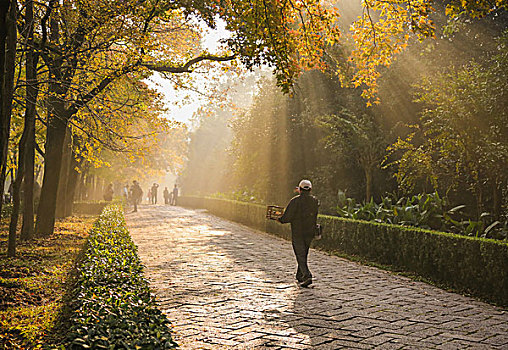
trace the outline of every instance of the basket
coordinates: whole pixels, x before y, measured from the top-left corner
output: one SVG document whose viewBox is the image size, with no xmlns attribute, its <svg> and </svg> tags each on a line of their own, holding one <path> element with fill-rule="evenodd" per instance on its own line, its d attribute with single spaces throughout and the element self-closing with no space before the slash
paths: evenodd
<svg viewBox="0 0 508 350">
<path fill-rule="evenodd" d="M 284 207 L 276 206 L 270 205 L 272 206 L 267 206 L 266 218 L 272 220 L 276 220 L 280 218 L 283 215 L 284 211 Z"/>
</svg>

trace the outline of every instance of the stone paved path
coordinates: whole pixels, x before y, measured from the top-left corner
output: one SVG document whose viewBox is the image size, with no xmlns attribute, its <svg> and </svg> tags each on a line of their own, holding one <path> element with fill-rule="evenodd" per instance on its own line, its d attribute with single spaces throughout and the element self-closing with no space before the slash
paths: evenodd
<svg viewBox="0 0 508 350">
<path fill-rule="evenodd" d="M 373 349 L 467 349 L 508 349 L 508 313 L 493 306 L 374 268 L 365 266 L 316 251 L 310 252 L 310 266 L 315 278 L 315 287 L 311 289 L 299 289 L 293 281 L 296 264 L 290 243 L 276 237 L 197 211 L 176 207 L 142 206 L 139 212 L 126 215 L 131 234 L 139 249 L 139 253 L 146 267 L 146 274 L 155 290 L 162 308 L 174 325 L 175 337 L 183 349 Z"/>
</svg>

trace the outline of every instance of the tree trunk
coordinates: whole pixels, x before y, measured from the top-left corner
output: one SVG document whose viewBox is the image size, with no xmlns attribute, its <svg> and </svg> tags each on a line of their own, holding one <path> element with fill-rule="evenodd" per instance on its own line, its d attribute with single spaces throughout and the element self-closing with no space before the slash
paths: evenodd
<svg viewBox="0 0 508 350">
<path fill-rule="evenodd" d="M 52 79 L 48 90 L 48 102 L 47 100 L 48 110 L 45 155 L 44 174 L 37 214 L 35 229 L 35 236 L 48 236 L 52 234 L 54 230 L 56 204 L 62 159 L 63 146 L 66 134 L 68 122 L 71 114 L 65 107 L 65 96 L 69 86 L 69 80 L 61 80 L 63 70 L 62 66 L 63 62 L 63 57 L 57 56 L 48 62 L 49 74 Z M 49 41 L 58 46 L 60 35 L 60 30 L 57 16 L 51 16 L 49 23 L 50 30 Z M 72 78 L 72 73 L 68 78 Z"/>
<path fill-rule="evenodd" d="M 94 175 L 92 174 L 88 174 L 86 180 L 86 200 L 91 200 L 93 199 L 94 187 Z"/>
<path fill-rule="evenodd" d="M 39 89 L 37 85 L 37 74 L 38 54 L 36 58 L 33 46 L 33 33 L 34 29 L 33 14 L 33 0 L 27 0 L 26 5 L 25 20 L 28 26 L 28 35 L 26 59 L 26 75 L 27 79 L 26 96 L 25 128 L 27 128 L 27 135 L 25 145 L 24 168 L 25 172 L 24 181 L 24 200 L 23 223 L 20 236 L 20 240 L 28 240 L 33 236 L 34 226 L 34 177 L 35 145 L 35 127 L 36 105 Z"/>
<path fill-rule="evenodd" d="M 88 173 L 86 177 L 85 190 L 85 194 L 83 200 L 91 200 L 93 191 L 94 181 L 93 183 L 94 175 Z"/>
<path fill-rule="evenodd" d="M 78 181 L 80 177 L 80 173 L 76 169 L 79 164 L 74 155 L 71 153 L 71 160 L 69 170 L 69 177 L 67 183 L 66 195 L 65 204 L 65 209 L 64 213 L 65 217 L 72 215 L 73 209 L 73 205 L 75 197 L 77 186 L 78 188 Z"/>
<path fill-rule="evenodd" d="M 3 110 L 5 90 L 4 87 L 5 76 L 7 72 L 5 70 L 6 46 L 6 42 L 8 30 L 7 13 L 8 15 L 10 2 L 9 0 L 0 0 L 0 153 L 0 212 L 1 214 L 4 200 L 4 190 L 6 175 L 6 169 L 5 165 L 6 157 L 3 152 L 4 144 L 4 140 L 7 140 L 4 134 L 4 115 Z"/>
<path fill-rule="evenodd" d="M 87 174 L 86 169 L 83 169 L 80 175 L 79 180 L 78 197 L 78 201 L 82 201 L 85 200 L 86 196 L 87 186 L 87 178 L 88 178 Z"/>
<path fill-rule="evenodd" d="M 103 182 L 102 178 L 96 175 L 95 178 L 95 191 L 94 195 L 93 200 L 100 200 L 102 199 L 103 187 Z"/>
<path fill-rule="evenodd" d="M 17 34 L 16 22 L 17 18 L 17 0 L 1 0 L 0 5 L 0 66 L 0 153 L 0 194 L 2 198 L 0 198 L 0 213 L 2 208 L 5 181 L 6 177 L 6 166 L 11 117 L 13 95 Z"/>
<path fill-rule="evenodd" d="M 46 237 L 52 234 L 54 229 L 56 204 L 62 158 L 62 153 L 67 127 L 67 119 L 65 110 L 62 101 L 52 101 L 52 110 L 50 110 L 47 131 L 45 153 L 44 175 L 37 215 L 35 230 L 36 236 L 41 236 Z"/>
<path fill-rule="evenodd" d="M 75 201 L 82 201 L 84 186 L 85 174 L 84 170 L 81 170 L 81 172 L 78 177 L 76 188 L 75 199 Z"/>
<path fill-rule="evenodd" d="M 10 0 L 0 0 L 0 72 L 3 73 L 5 72 L 6 44 L 8 29 L 7 15 L 9 12 Z M 2 111 L 5 75 L 0 73 L 0 93 L 1 91 L 0 98 L 0 111 Z"/>
<path fill-rule="evenodd" d="M 28 128 L 25 124 L 21 139 L 19 143 L 18 162 L 18 170 L 12 187 L 13 205 L 11 215 L 9 228 L 8 249 L 8 257 L 15 257 L 16 253 L 16 237 L 18 220 L 19 216 L 20 202 L 20 190 L 24 175 L 24 162 L 23 160 L 24 156 L 25 144 L 28 132 Z"/>
<path fill-rule="evenodd" d="M 103 195 L 105 187 L 105 180 L 101 177 L 97 177 L 98 183 L 97 190 L 98 188 L 97 196 L 97 200 L 103 200 Z"/>
<path fill-rule="evenodd" d="M 69 179 L 71 158 L 72 157 L 71 146 L 71 140 L 70 129 L 71 128 L 67 127 L 62 151 L 62 159 L 61 164 L 59 181 L 57 195 L 56 207 L 55 214 L 56 218 L 65 218 L 65 207 L 68 195 L 67 190 L 67 183 Z"/>
</svg>

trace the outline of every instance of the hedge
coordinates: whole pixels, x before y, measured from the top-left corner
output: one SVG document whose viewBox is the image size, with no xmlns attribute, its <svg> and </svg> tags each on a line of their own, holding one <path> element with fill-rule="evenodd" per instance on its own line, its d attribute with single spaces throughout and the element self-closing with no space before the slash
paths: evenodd
<svg viewBox="0 0 508 350">
<path fill-rule="evenodd" d="M 356 220 L 320 215 L 318 220 L 325 227 L 322 239 L 313 243 L 315 247 L 327 251 L 337 251 L 350 255 L 355 255 L 376 263 L 393 266 L 397 269 L 416 274 L 432 281 L 504 306 L 508 306 L 508 243 L 500 241 L 465 236 L 402 226 Z M 211 213 L 290 240 L 290 225 L 283 225 L 265 218 L 266 206 L 214 198 L 182 197 L 178 199 L 180 205 L 195 208 L 205 208 Z"/>
<path fill-rule="evenodd" d="M 101 213 L 106 206 L 106 205 L 111 204 L 111 202 L 101 201 L 83 201 L 81 202 L 74 202 L 73 205 L 73 209 L 72 207 L 73 214 L 77 214 L 96 215 L 101 214 Z"/>
<path fill-rule="evenodd" d="M 94 349 L 173 349 L 177 346 L 171 337 L 169 321 L 156 306 L 155 298 L 150 294 L 148 282 L 143 276 L 143 268 L 137 253 L 137 249 L 130 237 L 126 228 L 121 206 L 117 205 L 109 205 L 104 210 L 90 231 L 86 250 L 77 270 L 76 284 L 72 294 L 72 313 L 68 335 L 68 348 L 73 349 L 89 348 Z"/>
</svg>

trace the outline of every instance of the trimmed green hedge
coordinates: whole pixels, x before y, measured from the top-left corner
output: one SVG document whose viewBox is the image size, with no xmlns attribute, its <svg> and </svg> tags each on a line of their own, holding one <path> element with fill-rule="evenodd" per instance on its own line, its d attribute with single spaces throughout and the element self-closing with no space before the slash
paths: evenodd
<svg viewBox="0 0 508 350">
<path fill-rule="evenodd" d="M 155 298 L 150 294 L 148 282 L 143 276 L 143 268 L 137 253 L 137 249 L 130 237 L 125 222 L 121 206 L 111 205 L 105 208 L 91 230 L 86 250 L 78 268 L 77 281 L 72 297 L 73 302 L 72 307 L 71 327 L 68 334 L 68 348 L 73 349 L 89 348 L 94 349 L 173 349 L 177 347 L 171 336 L 169 321 L 156 306 Z"/>
<path fill-rule="evenodd" d="M 319 216 L 319 221 L 325 228 L 322 239 L 313 243 L 315 247 L 328 251 L 339 251 L 347 254 L 360 256 L 374 262 L 395 267 L 405 271 L 415 273 L 433 281 L 505 306 L 508 306 L 508 243 L 494 240 L 470 237 L 403 226 L 355 220 L 329 216 Z M 182 197 L 178 199 L 180 205 L 195 208 L 205 208 L 211 213 L 285 238 L 290 239 L 289 225 L 284 225 L 265 219 L 266 208 L 260 205 L 213 198 Z"/>
</svg>

